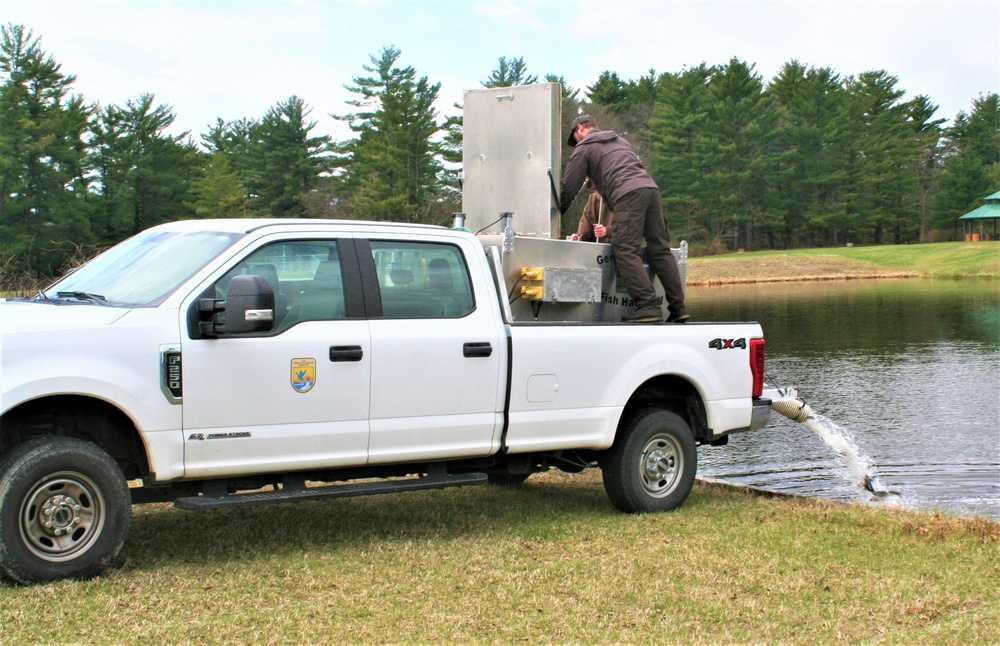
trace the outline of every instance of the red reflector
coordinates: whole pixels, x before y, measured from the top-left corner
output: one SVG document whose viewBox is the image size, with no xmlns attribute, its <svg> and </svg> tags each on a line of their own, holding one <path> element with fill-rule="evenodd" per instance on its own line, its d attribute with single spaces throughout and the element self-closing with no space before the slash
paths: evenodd
<svg viewBox="0 0 1000 646">
<path fill-rule="evenodd" d="M 765 350 L 766 344 L 764 338 L 752 338 L 750 341 L 750 365 L 753 378 L 752 397 L 760 397 L 763 391 L 765 367 Z"/>
</svg>

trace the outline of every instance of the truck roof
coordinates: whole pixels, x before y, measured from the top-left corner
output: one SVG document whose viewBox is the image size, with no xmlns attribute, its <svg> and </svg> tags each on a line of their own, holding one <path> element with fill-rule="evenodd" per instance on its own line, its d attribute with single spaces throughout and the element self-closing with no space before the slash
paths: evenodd
<svg viewBox="0 0 1000 646">
<path fill-rule="evenodd" d="M 203 219 L 181 220 L 159 225 L 153 229 L 175 231 L 200 231 L 209 230 L 228 233 L 251 233 L 266 228 L 292 229 L 345 228 L 356 230 L 360 227 L 378 230 L 442 230 L 440 226 L 436 225 L 373 221 L 322 219 L 260 218 L 235 218 L 231 219 Z"/>
</svg>

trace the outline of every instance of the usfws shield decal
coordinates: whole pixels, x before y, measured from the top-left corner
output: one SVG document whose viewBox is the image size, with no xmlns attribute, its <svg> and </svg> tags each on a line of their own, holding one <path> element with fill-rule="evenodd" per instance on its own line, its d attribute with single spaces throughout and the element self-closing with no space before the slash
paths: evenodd
<svg viewBox="0 0 1000 646">
<path fill-rule="evenodd" d="M 291 385 L 297 391 L 303 393 L 307 392 L 312 389 L 316 381 L 316 359 L 293 359 L 291 362 Z"/>
</svg>

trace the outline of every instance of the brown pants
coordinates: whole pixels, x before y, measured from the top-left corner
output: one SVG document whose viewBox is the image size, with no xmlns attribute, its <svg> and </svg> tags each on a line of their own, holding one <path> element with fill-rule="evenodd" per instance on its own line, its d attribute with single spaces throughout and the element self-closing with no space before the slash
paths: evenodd
<svg viewBox="0 0 1000 646">
<path fill-rule="evenodd" d="M 611 244 L 614 252 L 618 276 L 638 309 L 651 306 L 658 306 L 654 287 L 644 267 L 640 255 L 643 239 L 646 243 L 646 261 L 664 286 L 670 315 L 687 314 L 684 302 L 684 295 L 676 259 L 670 251 L 670 238 L 663 215 L 661 199 L 658 190 L 653 188 L 642 188 L 630 192 L 615 201 L 613 210 L 615 214 L 611 232 Z"/>
</svg>

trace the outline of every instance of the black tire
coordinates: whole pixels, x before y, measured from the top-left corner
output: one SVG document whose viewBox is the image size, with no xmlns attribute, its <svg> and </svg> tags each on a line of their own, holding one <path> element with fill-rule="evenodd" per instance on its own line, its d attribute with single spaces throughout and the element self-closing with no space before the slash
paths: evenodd
<svg viewBox="0 0 1000 646">
<path fill-rule="evenodd" d="M 67 579 L 86 579 L 100 574 L 123 546 L 131 521 L 131 500 L 127 483 L 115 460 L 95 445 L 78 439 L 62 437 L 47 437 L 31 440 L 16 448 L 0 466 L 0 570 L 9 578 L 19 583 L 28 584 Z"/>
<path fill-rule="evenodd" d="M 622 428 L 618 440 L 601 461 L 604 487 L 609 498 L 617 509 L 631 513 L 673 510 L 681 506 L 687 498 L 694 484 L 697 468 L 697 449 L 690 427 L 678 414 L 659 408 L 645 408 L 635 413 Z"/>
</svg>

